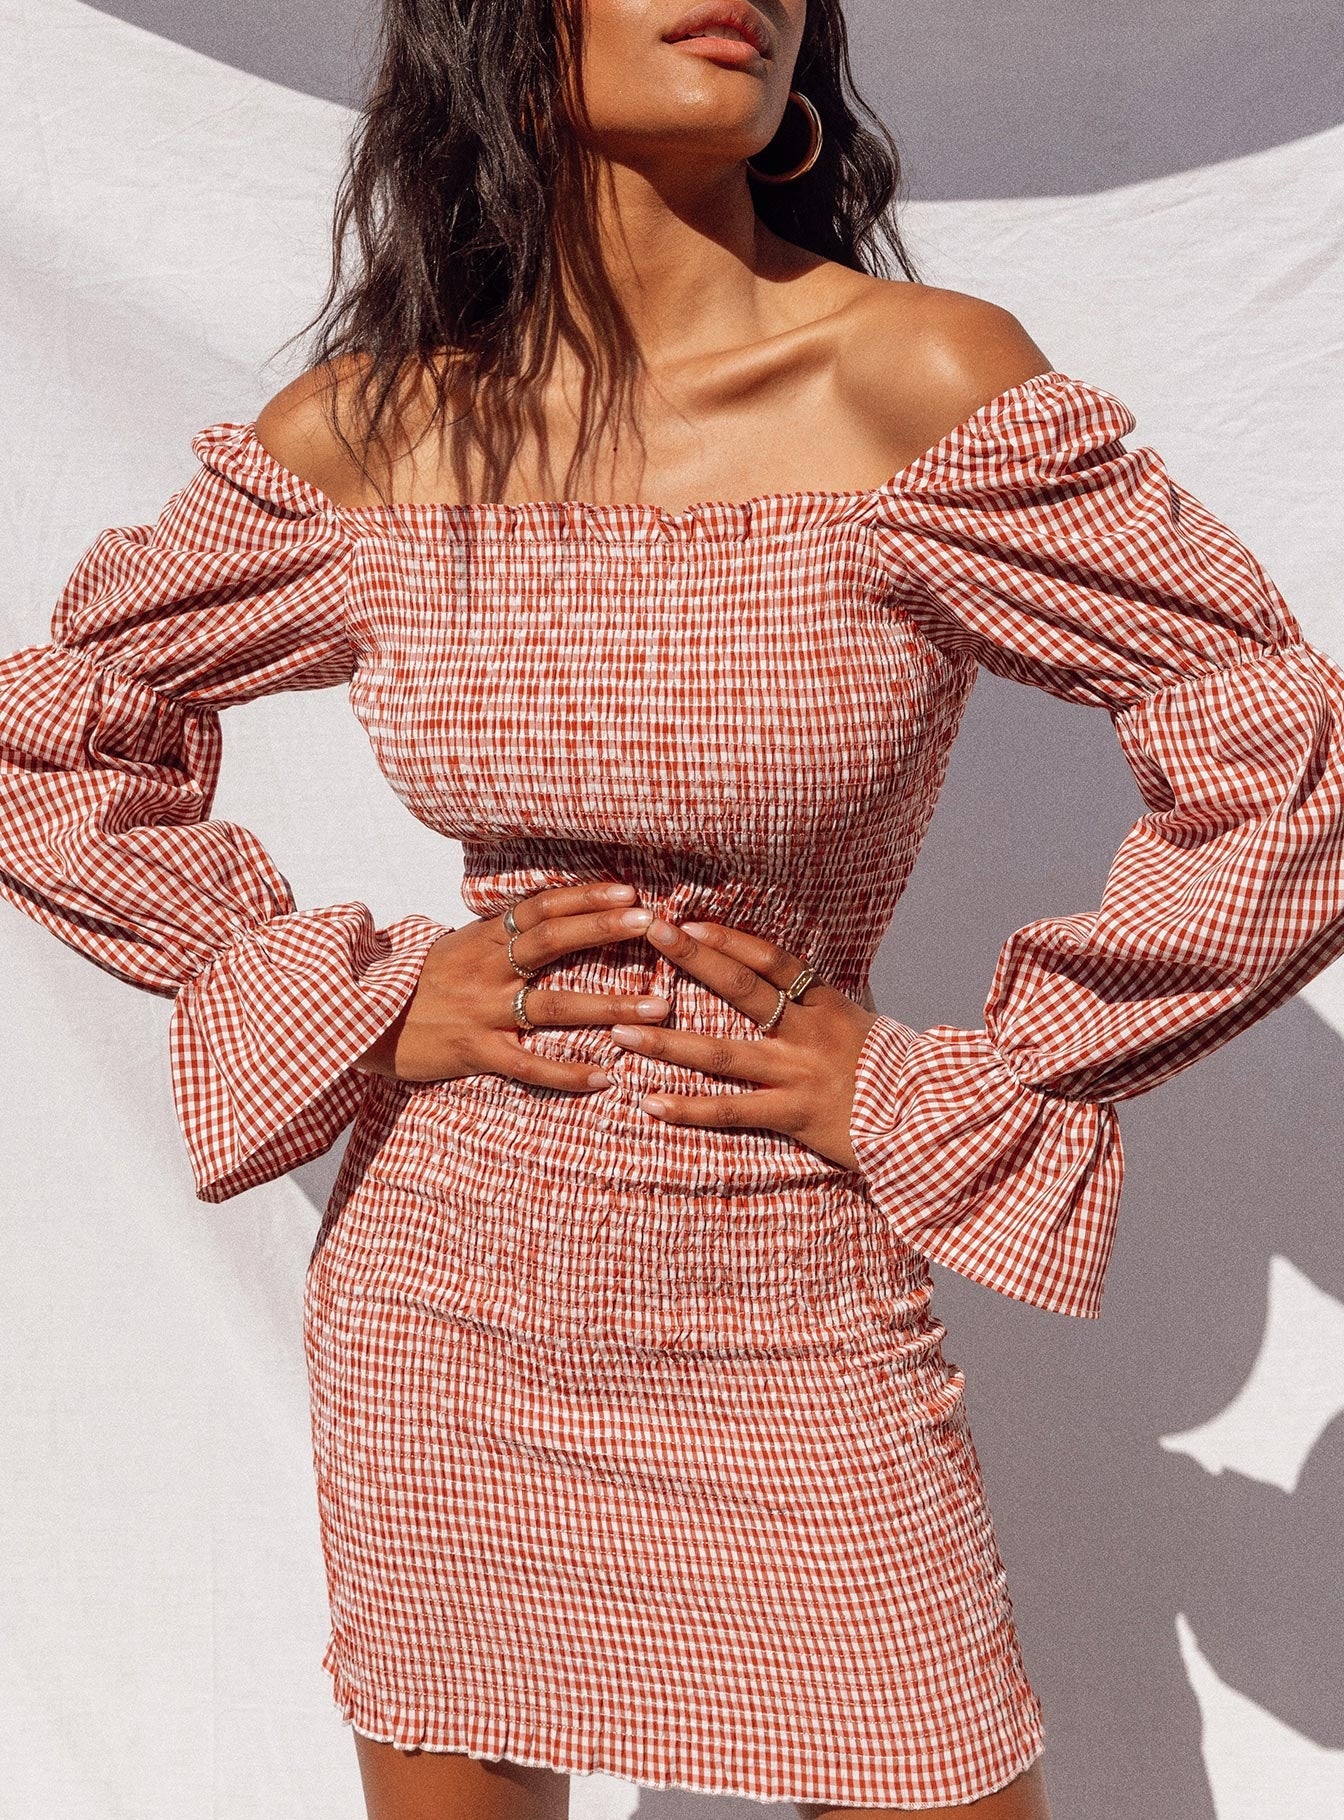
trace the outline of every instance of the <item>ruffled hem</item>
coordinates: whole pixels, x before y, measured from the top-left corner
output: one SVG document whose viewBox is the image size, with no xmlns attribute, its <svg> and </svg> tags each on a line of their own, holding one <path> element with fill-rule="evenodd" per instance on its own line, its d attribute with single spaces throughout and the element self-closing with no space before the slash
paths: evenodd
<svg viewBox="0 0 1344 1820">
<path fill-rule="evenodd" d="M 387 1029 L 414 991 L 428 951 L 449 926 L 415 913 L 377 930 L 367 905 L 357 901 L 313 911 L 282 914 L 246 931 L 177 992 L 169 1030 L 173 1094 L 200 1200 L 216 1204 L 325 1153 L 356 1114 L 371 1079 L 351 1065 Z"/>
<path fill-rule="evenodd" d="M 921 1032 L 881 1015 L 870 1028 L 858 1058 L 850 1137 L 869 1196 L 904 1243 L 929 1259 L 1018 1300 L 1060 1313 L 1095 1319 L 1100 1312 L 1104 1277 L 1114 1239 L 1123 1175 L 1123 1157 L 1118 1122 L 1110 1102 L 1066 1099 L 1022 1084 L 985 1032 L 937 1026 Z"/>
<path fill-rule="evenodd" d="M 1032 1700 L 1021 1709 L 1019 1748 L 1008 1761 L 986 1757 L 986 1774 L 929 1803 L 910 1799 L 908 1785 L 873 1793 L 874 1777 L 861 1769 L 847 1775 L 845 1763 L 837 1759 L 832 1775 L 796 1780 L 768 1768 L 768 1746 L 746 1751 L 728 1739 L 718 1748 L 684 1726 L 652 1741 L 604 1726 L 586 1725 L 582 1717 L 564 1718 L 531 1708 L 511 1713 L 496 1707 L 466 1705 L 454 1718 L 433 1718 L 402 1703 L 386 1706 L 356 1688 L 343 1671 L 330 1643 L 323 1660 L 342 1721 L 369 1739 L 407 1750 L 463 1754 L 477 1760 L 548 1769 L 563 1775 L 603 1774 L 644 1788 L 727 1795 L 755 1801 L 818 1802 L 826 1805 L 929 1810 L 970 1803 L 1009 1786 L 1044 1752 L 1045 1734 L 1040 1707 Z M 717 1761 L 726 1766 L 717 1772 L 709 1766 Z"/>
</svg>

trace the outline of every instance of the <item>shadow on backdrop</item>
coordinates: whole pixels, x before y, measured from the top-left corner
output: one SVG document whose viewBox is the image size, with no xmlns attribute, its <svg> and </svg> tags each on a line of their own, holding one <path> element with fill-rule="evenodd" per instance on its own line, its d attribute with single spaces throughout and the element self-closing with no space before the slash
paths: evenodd
<svg viewBox="0 0 1344 1820">
<path fill-rule="evenodd" d="M 1046 0 L 1017 0 L 987 8 L 977 0 L 919 0 L 893 8 L 886 0 L 847 0 L 852 62 L 859 91 L 892 128 L 907 159 L 912 196 L 933 200 L 1081 194 L 1234 158 L 1320 132 L 1344 121 L 1344 13 L 1333 0 L 1302 0 L 1287 11 L 1246 0 L 1187 0 L 1178 10 L 1156 0 L 1078 0 L 1064 15 Z M 99 0 L 98 9 L 235 66 L 311 95 L 354 107 L 361 87 L 357 72 L 369 62 L 376 6 L 333 0 L 298 0 L 274 10 L 261 1 Z"/>
</svg>

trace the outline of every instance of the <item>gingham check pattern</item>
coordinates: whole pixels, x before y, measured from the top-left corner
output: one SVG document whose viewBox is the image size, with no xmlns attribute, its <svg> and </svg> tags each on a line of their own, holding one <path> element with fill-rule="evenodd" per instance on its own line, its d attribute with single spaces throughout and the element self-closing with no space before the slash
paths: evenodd
<svg viewBox="0 0 1344 1820">
<path fill-rule="evenodd" d="M 310 1258 L 304 1310 L 318 1494 L 333 1625 L 325 1662 L 343 1715 L 374 1738 L 753 1797 L 921 1807 L 966 1803 L 1011 1781 L 1043 1747 L 1042 1711 L 1025 1673 L 957 1367 L 943 1357 L 927 1258 L 1049 1309 L 1096 1315 L 1122 1178 L 1113 1102 L 1158 1083 L 1272 1008 L 1344 949 L 1344 675 L 1311 646 L 1246 548 L 1126 435 L 1136 420 L 1114 396 L 1054 371 L 1001 393 L 883 487 L 663 508 L 566 502 L 342 508 L 270 457 L 249 423 L 215 423 L 192 439 L 201 466 L 152 524 L 104 531 L 57 601 L 50 642 L 4 661 L 0 717 L 5 803 L 1 887 L 17 906 L 124 979 L 172 995 L 172 1079 L 200 1197 L 214 1202 L 285 1171 L 355 1125 Z M 736 1086 L 620 1050 L 603 1026 L 524 1032 L 528 1046 L 609 1068 L 611 1089 L 571 1095 L 485 1074 L 416 1086 L 356 1075 L 348 1064 L 402 1006 L 441 923 L 423 915 L 377 930 L 359 902 L 299 913 L 277 867 L 248 830 L 210 819 L 222 708 L 273 690 L 345 684 L 389 783 L 411 811 L 464 847 L 466 902 L 482 917 L 551 882 L 625 877 L 663 914 L 761 929 L 857 999 L 921 844 L 979 664 L 1109 711 L 1148 808 L 1119 851 L 1098 910 L 1029 924 L 1003 947 L 980 1032 L 876 1020 L 858 1062 L 851 1171 L 774 1132 L 667 1126 L 639 1110 L 645 1091 L 737 1092 Z M 748 1038 L 754 1026 L 640 940 L 570 955 L 544 983 L 668 996 L 672 1023 Z"/>
<path fill-rule="evenodd" d="M 1124 1168 L 1114 1103 L 1156 1087 L 1282 1003 L 1344 950 L 1344 674 L 1304 633 L 1259 561 L 1147 448 L 1122 446 L 1135 417 L 1114 397 L 1053 373 L 1002 397 L 974 436 L 956 436 L 916 466 L 883 502 L 874 535 L 905 578 L 904 610 L 941 649 L 1067 700 L 1106 708 L 1147 809 L 1118 848 L 1097 910 L 1036 921 L 1013 934 L 1000 950 L 979 1032 L 939 1026 L 918 1033 L 890 1018 L 874 1027 L 862 1058 L 851 1137 L 872 1191 L 916 1250 L 1012 1296 L 1072 1315 L 1098 1315 Z"/>
<path fill-rule="evenodd" d="M 0 787 L 3 797 L 0 887 L 13 903 L 101 966 L 144 989 L 175 996 L 170 1036 L 173 1089 L 200 1199 L 216 1203 L 325 1151 L 353 1118 L 366 1080 L 348 1065 L 386 1028 L 414 988 L 425 951 L 448 926 L 417 914 L 378 930 L 361 901 L 299 913 L 288 882 L 251 830 L 209 817 L 221 760 L 220 709 L 269 692 L 329 686 L 349 676 L 350 650 L 340 613 L 350 542 L 338 526 L 293 513 L 281 497 L 264 503 L 202 468 L 150 525 L 106 528 L 92 543 L 60 591 L 49 642 L 0 659 Z"/>
</svg>

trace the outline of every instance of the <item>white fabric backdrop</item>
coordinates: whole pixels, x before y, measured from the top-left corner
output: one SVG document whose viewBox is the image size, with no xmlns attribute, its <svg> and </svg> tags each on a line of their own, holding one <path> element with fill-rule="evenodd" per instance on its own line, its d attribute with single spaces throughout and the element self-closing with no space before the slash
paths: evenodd
<svg viewBox="0 0 1344 1820">
<path fill-rule="evenodd" d="M 336 1156 L 214 1209 L 195 1201 L 170 1101 L 165 1042 L 168 1003 L 124 987 L 6 908 L 0 1041 L 0 1215 L 4 1244 L 0 1528 L 0 1817 L 76 1820 L 360 1820 L 353 1753 L 318 1666 L 327 1631 L 299 1327 L 301 1275 Z M 302 361 L 266 366 L 268 355 L 315 308 L 325 278 L 330 197 L 350 116 L 67 0 L 0 0 L 0 143 L 3 147 L 3 624 L 4 649 L 45 640 L 51 603 L 76 558 L 103 525 L 149 519 L 191 470 L 190 432 L 217 418 L 248 419 Z M 1344 659 L 1341 405 L 1344 401 L 1344 128 L 1228 163 L 1086 196 L 909 205 L 904 223 L 928 280 L 992 297 L 1016 311 L 1057 366 L 1118 392 L 1171 468 L 1260 553 L 1315 642 Z M 365 898 L 381 922 L 414 909 L 460 921 L 458 850 L 413 822 L 388 791 L 340 691 L 263 701 L 226 718 L 227 760 L 216 812 L 257 829 L 306 904 Z M 1283 1256 L 1271 1260 L 1262 1351 L 1236 1404 L 1183 1435 L 1153 1436 L 1153 1445 L 1292 1490 L 1320 1436 L 1344 1408 L 1344 1306 Z M 1203 1757 L 1217 1820 L 1336 1820 L 1344 1810 L 1344 1753 L 1310 1738 L 1218 1678 L 1179 1612 L 1172 1637 L 1204 1719 Z M 576 1820 L 635 1812 L 639 1790 L 596 1776 L 575 1797 Z M 1344 1038 L 1344 966 L 1334 966 L 1301 996 Z"/>
</svg>

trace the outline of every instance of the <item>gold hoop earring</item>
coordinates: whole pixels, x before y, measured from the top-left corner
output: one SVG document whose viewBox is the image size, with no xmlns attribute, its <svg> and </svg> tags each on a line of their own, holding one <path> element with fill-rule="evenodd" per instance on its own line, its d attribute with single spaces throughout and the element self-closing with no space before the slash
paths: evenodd
<svg viewBox="0 0 1344 1820">
<path fill-rule="evenodd" d="M 796 103 L 803 109 L 808 125 L 809 137 L 808 148 L 801 162 L 789 171 L 770 173 L 756 169 L 748 158 L 746 162 L 747 172 L 758 181 L 777 184 L 791 181 L 805 173 L 815 165 L 821 149 L 823 138 L 822 122 L 817 109 L 807 96 L 797 89 L 790 89 L 788 101 Z"/>
</svg>

